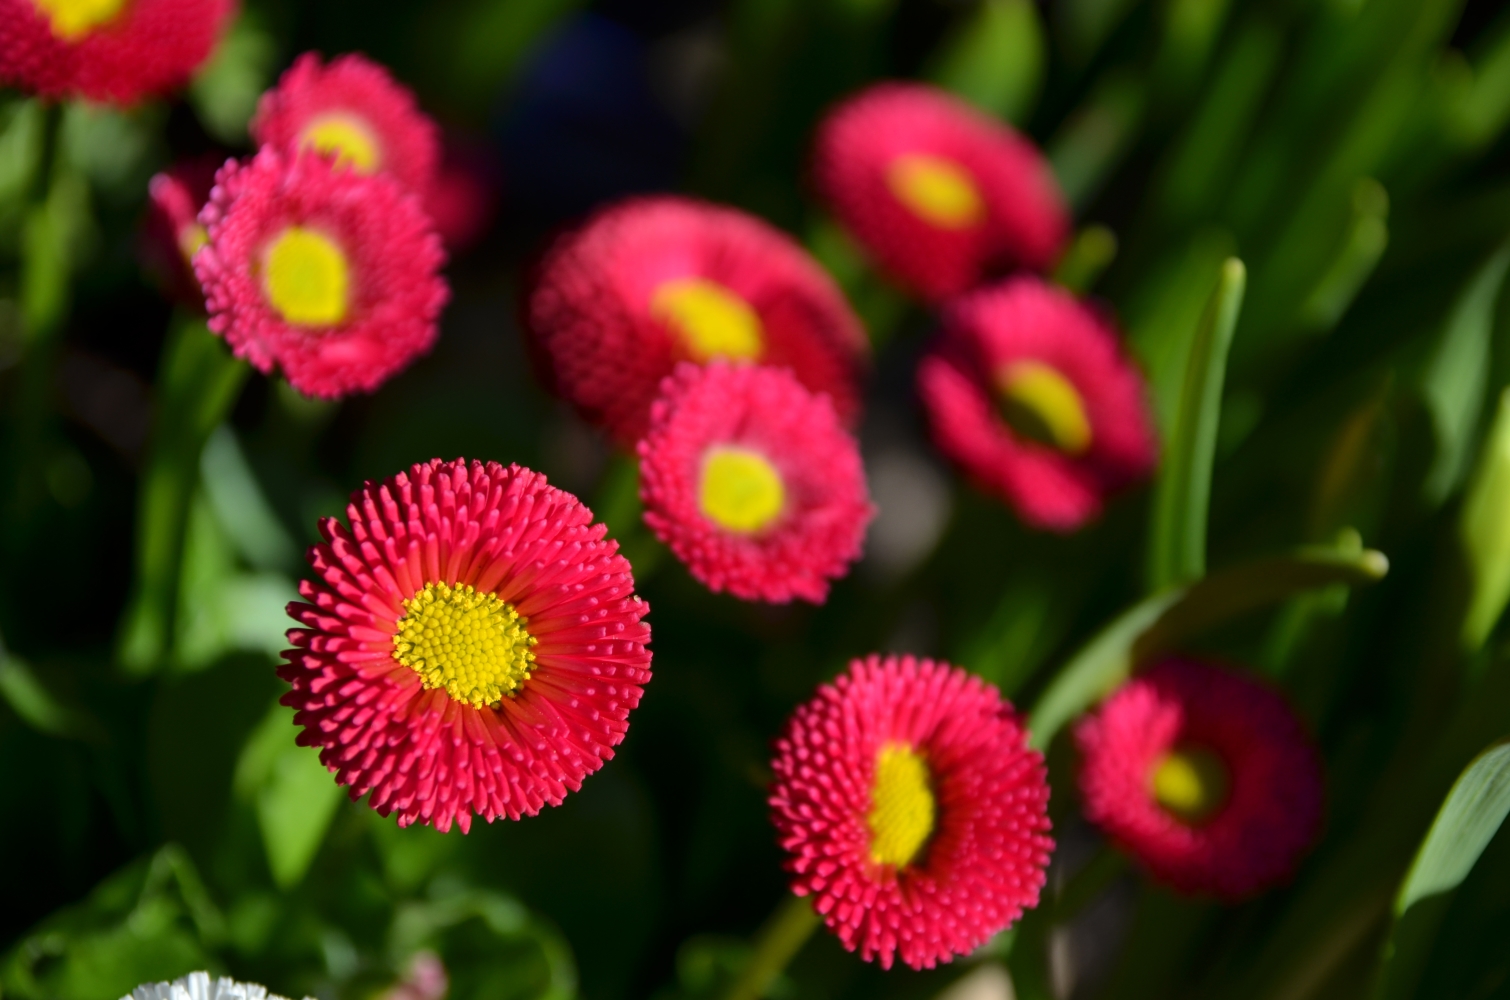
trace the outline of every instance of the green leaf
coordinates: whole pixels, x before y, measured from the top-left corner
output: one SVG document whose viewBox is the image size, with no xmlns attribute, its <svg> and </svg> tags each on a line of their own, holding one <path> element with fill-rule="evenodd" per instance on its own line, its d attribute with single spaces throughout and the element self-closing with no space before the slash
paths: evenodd
<svg viewBox="0 0 1510 1000">
<path fill-rule="evenodd" d="M 1448 901 L 1445 896 L 1453 892 L 1467 877 L 1510 811 L 1510 738 L 1488 747 L 1462 772 L 1445 799 L 1401 885 L 1394 904 L 1395 923 L 1383 956 L 1378 997 L 1403 999 L 1414 995 Z"/>
<path fill-rule="evenodd" d="M 1339 251 L 1300 307 L 1297 322 L 1303 328 L 1318 333 L 1330 330 L 1339 321 L 1377 265 L 1388 245 L 1388 196 L 1382 185 L 1370 178 L 1363 178 L 1354 189 L 1352 219 Z"/>
<path fill-rule="evenodd" d="M 28 665 L 12 655 L 0 643 L 0 696 L 23 721 L 38 731 L 52 736 L 81 738 L 101 742 L 104 737 L 98 722 L 83 710 L 64 703 L 42 685 Z"/>
<path fill-rule="evenodd" d="M 345 792 L 320 761 L 317 749 L 296 745 L 292 709 L 276 705 L 249 739 L 238 762 L 234 783 L 238 797 L 254 805 L 270 870 L 277 885 L 288 889 L 301 881 L 315 857 Z"/>
<path fill-rule="evenodd" d="M 1083 295 L 1091 289 L 1104 271 L 1116 257 L 1118 245 L 1115 233 L 1104 225 L 1090 225 L 1080 231 L 1055 268 L 1053 281 L 1077 295 Z"/>
<path fill-rule="evenodd" d="M 1065 197 L 1076 210 L 1089 204 L 1130 147 L 1143 120 L 1146 102 L 1146 87 L 1140 78 L 1122 71 L 1112 71 L 1100 80 L 1085 103 L 1072 114 L 1049 142 L 1046 152 Z"/>
<path fill-rule="evenodd" d="M 1148 571 L 1149 589 L 1155 591 L 1199 578 L 1204 573 L 1208 507 L 1227 356 L 1244 294 L 1246 274 L 1242 261 L 1228 257 L 1192 341 L 1184 367 L 1183 386 L 1173 426 L 1166 432 L 1167 443 L 1155 492 Z"/>
<path fill-rule="evenodd" d="M 244 145 L 247 138 L 247 126 L 259 98 L 270 82 L 276 56 L 276 45 L 253 12 L 244 11 L 220 43 L 212 58 L 200 71 L 191 83 L 188 95 L 197 115 L 207 131 L 219 141 L 233 147 Z"/>
<path fill-rule="evenodd" d="M 1436 432 L 1437 450 L 1425 483 L 1425 496 L 1433 505 L 1444 500 L 1462 479 L 1483 406 L 1490 363 L 1494 310 L 1510 261 L 1510 243 L 1497 250 L 1468 282 L 1451 309 L 1423 378 L 1422 393 Z"/>
<path fill-rule="evenodd" d="M 1484 445 L 1478 466 L 1462 509 L 1459 525 L 1459 536 L 1472 579 L 1470 604 L 1463 626 L 1464 645 L 1471 650 L 1478 650 L 1487 639 L 1501 616 L 1510 595 L 1510 388 L 1501 393 L 1495 419 Z"/>
<path fill-rule="evenodd" d="M 1028 0 L 984 0 L 967 13 L 937 50 L 925 77 L 990 113 L 1020 125 L 1026 120 L 1042 85 L 1046 62 L 1046 39 L 1035 4 Z"/>
<path fill-rule="evenodd" d="M 1337 584 L 1360 585 L 1376 582 L 1387 573 L 1388 563 L 1383 554 L 1373 550 L 1354 552 L 1330 548 L 1305 548 L 1289 554 L 1257 560 L 1216 573 L 1190 585 L 1168 588 L 1131 607 L 1090 640 L 1061 670 L 1030 712 L 1031 743 L 1045 749 L 1063 726 L 1123 683 L 1139 663 L 1180 647 L 1192 637 L 1236 617 L 1302 592 Z"/>
</svg>

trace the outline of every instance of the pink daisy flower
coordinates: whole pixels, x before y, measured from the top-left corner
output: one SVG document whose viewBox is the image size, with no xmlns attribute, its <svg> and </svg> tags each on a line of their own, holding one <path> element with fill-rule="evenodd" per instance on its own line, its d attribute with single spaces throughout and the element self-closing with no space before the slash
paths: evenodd
<svg viewBox="0 0 1510 1000">
<path fill-rule="evenodd" d="M 1105 318 L 1066 293 L 1035 278 L 1019 277 L 959 298 L 944 310 L 939 344 L 918 366 L 919 390 L 937 446 L 983 489 L 1007 500 L 1028 524 L 1057 531 L 1071 531 L 1099 514 L 1107 495 L 1147 476 L 1157 463 L 1157 444 L 1140 374 L 1122 349 L 1117 333 Z"/>
<path fill-rule="evenodd" d="M 199 217 L 209 241 L 194 257 L 194 270 L 205 294 L 211 329 L 225 338 L 236 354 L 267 374 L 277 365 L 295 388 L 309 396 L 330 398 L 373 389 L 431 347 L 438 334 L 438 317 L 449 295 L 439 271 L 445 259 L 441 244 L 419 203 L 387 176 L 356 174 L 319 155 L 286 156 L 266 146 L 249 163 L 228 162 L 219 173 L 213 195 Z"/>
<path fill-rule="evenodd" d="M 149 204 L 144 230 L 146 263 L 171 297 L 198 308 L 203 308 L 203 295 L 192 269 L 192 258 L 208 239 L 206 228 L 198 221 L 198 215 L 207 202 L 214 183 L 217 161 L 210 157 L 177 163 L 170 170 L 154 175 L 148 184 Z"/>
<path fill-rule="evenodd" d="M 347 54 L 323 65 L 316 53 L 304 53 L 283 75 L 276 86 L 263 94 L 248 129 L 257 144 L 275 146 L 292 156 L 307 150 L 331 157 L 361 174 L 386 173 L 423 198 L 435 179 L 440 157 L 439 128 L 420 109 L 412 92 L 394 80 L 384 67 L 358 54 Z"/>
<path fill-rule="evenodd" d="M 1323 766 L 1300 721 L 1279 694 L 1241 674 L 1192 660 L 1165 660 L 1126 684 L 1076 727 L 1075 739 L 1082 757 L 1079 781 L 1087 816 L 1159 879 L 1182 891 L 1238 900 L 1289 879 L 1320 833 L 1324 805 Z"/>
<path fill-rule="evenodd" d="M 1015 266 L 1043 270 L 1055 263 L 1069 235 L 1070 217 L 1049 167 L 1035 146 L 1006 125 L 983 115 L 964 102 L 934 87 L 910 83 L 887 83 L 871 87 L 837 106 L 820 126 L 815 144 L 814 179 L 819 193 L 850 232 L 897 281 L 934 301 L 966 290 L 988 276 Z"/>
<path fill-rule="evenodd" d="M 539 269 L 527 307 L 528 327 L 547 379 L 593 423 L 603 426 L 623 445 L 632 446 L 643 434 L 659 384 L 678 361 L 743 360 L 790 369 L 809 390 L 828 393 L 844 420 L 853 420 L 860 407 L 858 380 L 869 354 L 862 327 L 834 283 L 793 240 L 758 219 L 734 209 L 668 196 L 631 200 L 606 209 L 552 246 Z"/>
<path fill-rule="evenodd" d="M 665 380 L 652 412 L 650 430 L 638 446 L 645 521 L 697 578 L 715 592 L 727 592 L 743 599 L 786 603 L 795 597 L 819 604 L 826 599 L 829 581 L 844 575 L 861 552 L 866 527 L 873 514 L 857 443 L 841 424 L 827 396 L 810 393 L 787 370 L 716 362 L 701 366 L 684 362 Z"/>
<path fill-rule="evenodd" d="M 318 579 L 300 583 L 306 603 L 292 602 L 288 613 L 305 627 L 292 629 L 280 676 L 293 686 L 281 702 L 295 709 L 301 744 L 321 747 L 321 759 L 354 799 L 370 793 L 370 805 L 384 816 L 397 812 L 400 827 L 420 821 L 447 832 L 454 821 L 466 833 L 474 817 L 516 819 L 556 804 L 613 755 L 650 674 L 648 606 L 635 595 L 630 566 L 581 502 L 525 468 L 436 459 L 355 492 L 347 511 L 348 526 L 328 517 L 319 524 L 325 540 L 308 553 Z"/>
<path fill-rule="evenodd" d="M 234 0 L 0 0 L 0 80 L 47 99 L 80 98 L 123 105 L 170 90 L 183 83 L 210 55 L 236 7 Z"/>
<path fill-rule="evenodd" d="M 954 666 L 925 659 L 874 656 L 861 660 L 795 712 L 777 744 L 770 806 L 797 896 L 813 895 L 815 908 L 848 949 L 889 969 L 895 957 L 917 970 L 967 954 L 1037 905 L 1053 843 L 1047 835 L 1049 790 L 1043 756 L 1026 745 L 1027 734 L 1013 708 L 990 685 Z"/>
</svg>

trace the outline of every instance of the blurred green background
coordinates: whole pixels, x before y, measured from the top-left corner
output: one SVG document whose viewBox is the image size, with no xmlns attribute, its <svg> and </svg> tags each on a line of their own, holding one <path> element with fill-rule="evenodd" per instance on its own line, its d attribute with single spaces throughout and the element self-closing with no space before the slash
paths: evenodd
<svg viewBox="0 0 1510 1000">
<path fill-rule="evenodd" d="M 1127 669 L 1075 653 L 1151 588 L 1218 570 L 1159 641 L 1251 667 L 1287 688 L 1329 761 L 1328 834 L 1292 885 L 1235 908 L 1177 897 L 1129 871 L 1079 818 L 1066 741 L 1050 750 L 1057 855 L 1043 906 L 978 957 L 931 973 L 879 972 L 819 932 L 773 989 L 780 998 L 934 997 L 976 965 L 1006 962 L 1021 997 L 1510 997 L 1510 838 L 1499 837 L 1445 889 L 1416 896 L 1402 880 L 1454 779 L 1480 749 L 1510 732 L 1510 666 L 1499 621 L 1510 585 L 1510 303 L 1501 293 L 1510 256 L 1510 15 L 1481 0 L 607 0 L 246 0 L 237 26 L 182 98 L 125 111 L 67 106 L 49 159 L 37 105 L 0 93 L 0 856 L 0 993 L 19 998 L 114 1000 L 138 983 L 210 967 L 294 996 L 368 999 L 390 988 L 425 949 L 442 957 L 454 998 L 716 996 L 745 959 L 751 935 L 786 892 L 764 803 L 769 743 L 791 708 L 853 656 L 890 649 L 943 657 L 984 675 L 1026 710 Z M 623 544 L 652 610 L 654 676 L 618 756 L 558 809 L 449 836 L 396 826 L 348 800 L 295 736 L 274 669 L 305 547 L 355 486 L 435 456 L 528 464 L 586 500 Z M 861 439 L 879 515 L 864 560 L 822 608 L 753 606 L 706 593 L 640 526 L 634 467 L 538 387 L 517 328 L 521 277 L 548 234 L 607 199 L 655 189 L 690 192 L 753 210 L 803 240 L 850 294 L 878 349 Z M 299 52 L 366 52 L 406 82 L 497 193 L 489 231 L 448 268 L 454 292 L 437 349 L 370 397 L 318 404 L 254 373 L 228 419 L 182 460 L 192 487 L 181 558 L 169 559 L 171 630 L 151 656 L 122 655 L 123 615 L 150 558 L 137 552 L 141 474 L 170 437 L 159 358 L 176 314 L 140 268 L 139 233 L 148 177 L 179 158 L 243 150 L 254 99 Z M 1120 499 L 1101 522 L 1069 538 L 1034 533 L 958 480 L 927 447 L 911 382 L 932 318 L 873 274 L 809 194 L 804 162 L 813 127 L 831 101 L 886 76 L 931 79 L 1028 132 L 1045 147 L 1082 229 L 1058 277 L 1114 311 L 1145 369 L 1170 455 L 1194 426 L 1216 429 L 1209 462 Z M 1248 283 L 1224 368 L 1187 365 L 1216 332 L 1203 318 L 1227 257 L 1245 261 Z M 1474 793 L 1488 842 L 1507 767 L 1492 757 L 1489 792 Z M 1127 662 L 1155 646 L 1146 619 L 1113 650 Z M 1184 568 L 1171 579 L 1146 569 L 1184 544 Z"/>
</svg>

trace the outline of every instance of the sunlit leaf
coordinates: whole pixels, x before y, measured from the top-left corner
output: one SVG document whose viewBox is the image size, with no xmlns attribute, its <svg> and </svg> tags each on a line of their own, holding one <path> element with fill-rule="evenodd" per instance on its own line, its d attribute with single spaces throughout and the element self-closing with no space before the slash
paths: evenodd
<svg viewBox="0 0 1510 1000">
<path fill-rule="evenodd" d="M 1066 663 L 1031 711 L 1029 724 L 1033 746 L 1046 747 L 1065 724 L 1100 700 L 1127 679 L 1139 663 L 1176 649 L 1192 637 L 1239 616 L 1301 592 L 1337 584 L 1361 585 L 1376 582 L 1386 574 L 1389 565 L 1383 554 L 1369 549 L 1357 554 L 1337 549 L 1309 548 L 1290 554 L 1257 560 L 1208 576 L 1193 584 L 1165 589 L 1137 604 L 1107 625 Z"/>
<path fill-rule="evenodd" d="M 1017 125 L 1023 123 L 1037 96 L 1046 67 L 1046 41 L 1036 5 L 1028 0 L 985 0 L 966 13 L 936 51 L 927 75 L 931 80 L 985 110 Z"/>
<path fill-rule="evenodd" d="M 1394 903 L 1395 924 L 1384 955 L 1379 994 L 1380 998 L 1404 998 L 1413 996 L 1444 912 L 1440 897 L 1453 891 L 1466 879 L 1510 811 L 1510 740 L 1503 740 L 1484 751 L 1461 774 L 1446 797 L 1403 882 Z"/>
<path fill-rule="evenodd" d="M 1155 491 L 1149 554 L 1148 582 L 1151 591 L 1197 579 L 1204 573 L 1208 506 L 1228 351 L 1245 291 L 1246 273 L 1241 261 L 1230 257 L 1224 264 L 1216 286 L 1199 323 L 1184 365 L 1184 382 L 1173 424 L 1168 431 Z"/>
<path fill-rule="evenodd" d="M 320 761 L 317 748 L 297 746 L 293 710 L 276 705 L 249 739 L 237 765 L 235 784 L 237 796 L 254 804 L 269 867 L 277 884 L 286 888 L 300 883 L 315 857 L 345 792 Z"/>
<path fill-rule="evenodd" d="M 1461 481 L 1475 437 L 1487 387 L 1495 306 L 1510 262 L 1510 244 L 1493 254 L 1464 287 L 1447 317 L 1420 389 L 1436 430 L 1437 450 L 1425 484 L 1425 494 L 1431 503 L 1440 503 Z"/>
</svg>

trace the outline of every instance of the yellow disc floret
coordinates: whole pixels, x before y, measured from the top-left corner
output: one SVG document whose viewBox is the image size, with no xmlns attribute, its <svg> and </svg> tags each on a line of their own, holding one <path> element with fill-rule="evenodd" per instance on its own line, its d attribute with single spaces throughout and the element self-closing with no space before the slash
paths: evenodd
<svg viewBox="0 0 1510 1000">
<path fill-rule="evenodd" d="M 967 229 L 984 220 L 986 209 L 974 179 L 964 167 L 950 160 L 925 154 L 906 154 L 896 158 L 887 166 L 886 181 L 893 195 L 916 216 L 937 227 L 950 230 Z"/>
<path fill-rule="evenodd" d="M 935 798 L 930 785 L 930 773 L 925 759 L 909 745 L 889 742 L 878 751 L 872 795 L 872 808 L 866 819 L 871 833 L 870 858 L 877 864 L 902 868 L 913 862 L 933 833 L 936 816 Z"/>
<path fill-rule="evenodd" d="M 1072 383 L 1056 369 L 1040 361 L 1018 361 L 1007 367 L 999 380 L 1004 417 L 1013 430 L 1025 437 L 1072 455 L 1083 454 L 1092 442 L 1092 430 L 1082 396 Z"/>
<path fill-rule="evenodd" d="M 349 166 L 358 173 L 371 174 L 379 168 L 381 159 L 379 144 L 370 128 L 357 118 L 346 114 L 327 114 L 314 119 L 301 133 L 299 148 L 314 150 L 325 155 L 335 155 L 337 164 Z"/>
<path fill-rule="evenodd" d="M 1152 770 L 1150 780 L 1152 795 L 1161 807 L 1183 821 L 1193 824 L 1202 822 L 1214 815 L 1226 802 L 1230 785 L 1229 773 L 1225 763 L 1213 752 L 1200 748 L 1176 749 L 1163 757 Z"/>
<path fill-rule="evenodd" d="M 98 28 L 108 24 L 120 16 L 129 0 L 33 0 L 34 5 L 41 14 L 49 20 L 52 32 L 58 38 L 66 42 L 74 42 Z"/>
<path fill-rule="evenodd" d="M 710 448 L 704 457 L 699 488 L 699 506 L 702 513 L 719 526 L 729 531 L 744 534 L 757 532 L 767 527 L 779 517 L 785 504 L 785 488 L 781 475 L 768 458 L 753 450 L 726 446 Z"/>
<path fill-rule="evenodd" d="M 692 359 L 703 363 L 716 358 L 735 359 L 757 359 L 763 351 L 763 329 L 759 316 L 745 300 L 719 283 L 698 277 L 689 277 L 667 281 L 658 286 L 651 300 L 651 314 L 676 331 Z"/>
<path fill-rule="evenodd" d="M 499 705 L 503 697 L 514 697 L 534 670 L 536 640 L 525 628 L 527 621 L 510 605 L 492 594 L 478 593 L 471 585 L 450 586 L 444 583 L 429 583 L 412 598 L 403 602 L 406 612 L 393 639 L 393 657 L 419 674 L 426 689 L 444 688 L 453 699 L 476 708 Z"/>
<path fill-rule="evenodd" d="M 269 245 L 264 258 L 264 289 L 270 303 L 287 322 L 296 326 L 318 327 L 339 325 L 349 313 L 350 285 L 349 264 L 346 255 L 334 240 L 312 229 L 294 226 L 284 230 Z"/>
</svg>

